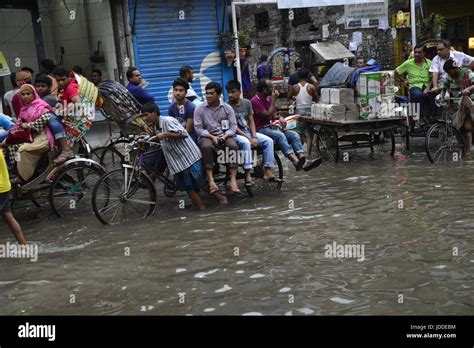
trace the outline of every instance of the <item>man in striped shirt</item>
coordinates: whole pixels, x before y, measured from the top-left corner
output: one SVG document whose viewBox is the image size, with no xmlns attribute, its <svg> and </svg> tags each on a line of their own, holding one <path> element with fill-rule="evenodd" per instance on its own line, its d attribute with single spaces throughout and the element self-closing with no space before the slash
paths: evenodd
<svg viewBox="0 0 474 348">
<path fill-rule="evenodd" d="M 199 148 L 189 135 L 188 133 L 176 118 L 167 116 L 160 116 L 160 109 L 152 102 L 148 102 L 142 108 L 142 112 L 147 122 L 152 123 L 158 126 L 159 130 L 157 137 L 160 141 L 168 168 L 171 174 L 176 176 L 179 191 L 185 191 L 198 209 L 203 210 L 205 206 L 200 197 L 198 192 L 205 185 L 205 181 L 202 171 L 201 160 L 202 156 Z"/>
</svg>

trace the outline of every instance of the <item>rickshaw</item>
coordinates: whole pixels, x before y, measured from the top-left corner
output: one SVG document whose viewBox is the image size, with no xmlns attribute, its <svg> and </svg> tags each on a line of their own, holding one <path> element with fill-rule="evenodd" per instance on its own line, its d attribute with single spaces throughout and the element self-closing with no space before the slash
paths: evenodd
<svg viewBox="0 0 474 348">
<path fill-rule="evenodd" d="M 78 83 L 82 108 L 80 113 L 63 115 L 63 123 L 68 143 L 74 148 L 75 152 L 80 154 L 58 165 L 53 164 L 53 160 L 58 154 L 54 151 L 44 154 L 40 160 L 31 179 L 24 183 L 12 183 L 13 200 L 14 208 L 18 208 L 17 201 L 30 200 L 35 206 L 40 207 L 47 199 L 53 213 L 58 217 L 74 215 L 90 211 L 89 196 L 95 183 L 105 172 L 105 168 L 93 159 L 96 155 L 84 138 L 91 125 L 94 118 L 94 106 L 97 96 L 97 90 L 93 84 L 82 76 L 74 74 L 74 77 Z"/>
</svg>

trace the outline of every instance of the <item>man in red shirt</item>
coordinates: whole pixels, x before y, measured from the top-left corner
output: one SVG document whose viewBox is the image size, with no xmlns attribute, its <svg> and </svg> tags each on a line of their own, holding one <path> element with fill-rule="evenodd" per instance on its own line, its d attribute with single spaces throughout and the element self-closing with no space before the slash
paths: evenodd
<svg viewBox="0 0 474 348">
<path fill-rule="evenodd" d="M 278 91 L 274 90 L 271 80 L 261 79 L 257 85 L 257 94 L 251 100 L 252 107 L 254 112 L 254 119 L 257 132 L 261 133 L 273 139 L 274 143 L 277 144 L 280 149 L 284 154 L 293 164 L 298 172 L 302 169 L 309 170 L 320 164 L 320 159 L 311 161 L 306 164 L 306 159 L 301 141 L 299 135 L 294 131 L 286 129 L 286 123 L 285 118 L 277 115 L 276 104 L 276 100 L 279 95 Z M 271 125 L 274 119 L 280 120 L 277 125 Z"/>
<path fill-rule="evenodd" d="M 82 106 L 78 91 L 79 87 L 74 78 L 70 78 L 70 73 L 63 67 L 58 66 L 54 68 L 52 73 L 58 85 L 58 98 L 60 105 L 59 111 L 57 116 L 61 120 L 63 115 L 67 114 L 70 111 L 81 110 Z M 66 138 L 58 139 L 58 142 L 62 150 L 61 154 L 54 160 L 54 163 L 58 164 L 63 162 L 74 155 L 67 143 Z"/>
</svg>

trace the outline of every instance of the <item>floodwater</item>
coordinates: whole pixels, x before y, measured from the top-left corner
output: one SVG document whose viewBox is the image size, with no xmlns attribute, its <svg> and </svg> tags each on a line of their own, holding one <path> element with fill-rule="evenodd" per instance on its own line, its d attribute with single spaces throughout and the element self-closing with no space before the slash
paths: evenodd
<svg viewBox="0 0 474 348">
<path fill-rule="evenodd" d="M 285 162 L 285 181 L 281 193 L 270 193 L 256 197 L 230 196 L 231 205 L 222 208 L 207 200 L 208 209 L 201 213 L 190 206 L 182 210 L 177 203 L 184 197 L 165 198 L 160 190 L 159 212 L 148 220 L 104 228 L 92 215 L 75 217 L 69 220 L 53 218 L 39 208 L 17 213 L 28 240 L 39 245 L 38 262 L 21 259 L 0 259 L 0 314 L 67 314 L 222 315 L 378 315 L 408 314 L 427 315 L 474 314 L 474 190 L 473 161 L 432 165 L 428 162 L 421 145 L 406 153 L 398 144 L 395 158 L 371 158 L 367 151 L 352 153 L 349 161 L 336 164 L 327 162 L 312 172 L 296 172 Z M 327 254 L 326 246 L 357 244 L 364 255 Z M 12 242 L 3 224 L 1 237 Z"/>
</svg>

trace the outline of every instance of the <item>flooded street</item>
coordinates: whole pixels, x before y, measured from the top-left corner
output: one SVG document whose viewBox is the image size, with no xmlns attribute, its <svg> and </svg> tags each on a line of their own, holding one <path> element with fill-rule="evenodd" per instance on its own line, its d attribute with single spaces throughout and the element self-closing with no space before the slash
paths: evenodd
<svg viewBox="0 0 474 348">
<path fill-rule="evenodd" d="M 285 160 L 285 181 L 281 193 L 271 193 L 253 198 L 246 196 L 230 196 L 230 205 L 223 208 L 208 200 L 208 210 L 199 213 L 187 202 L 187 209 L 178 209 L 181 197 L 165 198 L 160 187 L 159 211 L 149 219 L 126 225 L 103 227 L 93 215 L 66 220 L 58 220 L 44 214 L 16 213 L 28 240 L 39 245 L 38 261 L 1 259 L 0 286 L 0 314 L 60 314 L 231 315 L 257 314 L 270 315 L 395 315 L 400 314 L 449 315 L 474 313 L 474 201 L 473 162 L 430 165 L 421 145 L 407 153 L 398 147 L 394 158 L 371 160 L 367 151 L 351 155 L 350 162 L 326 163 L 312 172 L 295 172 Z M 364 258 L 327 257 L 326 245 L 354 244 L 363 246 Z M 2 239 L 13 240 L 2 225 Z"/>
</svg>

